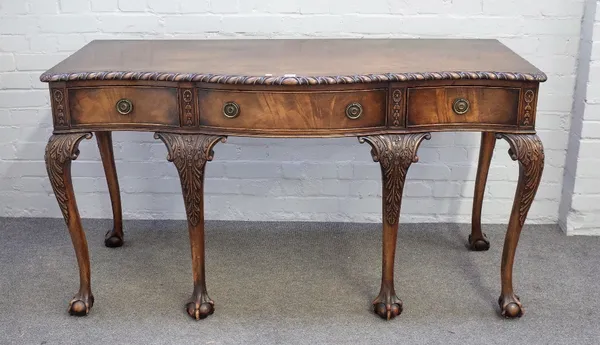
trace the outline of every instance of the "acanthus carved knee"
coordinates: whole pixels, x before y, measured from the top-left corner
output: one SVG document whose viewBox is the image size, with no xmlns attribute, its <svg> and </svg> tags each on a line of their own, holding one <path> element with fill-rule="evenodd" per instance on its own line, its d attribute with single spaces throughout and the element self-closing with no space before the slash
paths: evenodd
<svg viewBox="0 0 600 345">
<path fill-rule="evenodd" d="M 213 160 L 213 147 L 218 141 L 225 142 L 227 138 L 223 136 L 205 135 L 164 133 L 155 133 L 155 139 L 161 139 L 167 147 L 168 151 L 167 160 L 174 163 L 179 173 L 188 219 L 191 225 L 197 226 L 201 219 L 201 213 L 202 191 L 204 172 L 206 162 Z"/>
<path fill-rule="evenodd" d="M 367 142 L 372 146 L 371 154 L 374 161 L 379 162 L 381 167 L 385 201 L 384 220 L 390 224 L 395 224 L 398 220 L 400 209 L 400 203 L 405 180 L 408 169 L 412 163 L 416 163 L 418 160 L 416 153 L 421 142 L 425 139 L 429 140 L 431 137 L 430 133 L 410 133 L 412 134 L 392 135 L 383 135 L 363 137 L 359 137 L 359 142 L 363 143 Z"/>
<path fill-rule="evenodd" d="M 78 146 L 81 140 L 86 139 L 91 139 L 92 134 L 88 132 L 84 133 L 60 134 L 51 136 L 46 147 L 44 157 L 50 182 L 65 220 L 68 224 L 70 216 L 68 208 L 69 198 L 67 191 L 65 177 L 65 173 L 68 173 L 70 162 L 78 157 L 79 153 Z"/>
<path fill-rule="evenodd" d="M 519 223 L 522 227 L 524 223 L 540 183 L 544 166 L 545 155 L 542 142 L 538 136 L 534 134 L 497 134 L 498 139 L 504 139 L 509 143 L 510 147 L 508 152 L 512 160 L 518 161 L 520 166 L 520 171 L 519 178 L 521 180 L 518 187 L 523 189 L 518 191 L 519 199 Z"/>
</svg>

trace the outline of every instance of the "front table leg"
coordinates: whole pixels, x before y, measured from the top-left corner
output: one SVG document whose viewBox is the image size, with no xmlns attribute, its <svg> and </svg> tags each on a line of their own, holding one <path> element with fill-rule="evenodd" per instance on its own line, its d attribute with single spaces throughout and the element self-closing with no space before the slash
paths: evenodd
<svg viewBox="0 0 600 345">
<path fill-rule="evenodd" d="M 83 138 L 91 139 L 92 133 L 74 133 L 72 134 L 59 134 L 51 136 L 45 150 L 45 160 L 49 179 L 66 223 L 73 243 L 79 268 L 80 282 L 79 292 L 70 300 L 68 311 L 71 315 L 82 316 L 88 314 L 93 305 L 94 301 L 90 283 L 90 266 L 87 242 L 80 219 L 73 189 L 71 175 L 71 161 L 76 159 L 79 154 L 78 145 Z"/>
<path fill-rule="evenodd" d="M 502 257 L 501 270 L 502 290 L 499 302 L 502 315 L 508 318 L 520 317 L 525 313 L 519 298 L 513 293 L 512 275 L 515 253 L 521 231 L 541 180 L 544 164 L 544 152 L 542 142 L 536 134 L 497 134 L 498 139 L 505 138 L 510 145 L 509 154 L 513 160 L 519 160 L 519 178 L 516 193 L 506 235 Z"/>
<path fill-rule="evenodd" d="M 373 302 L 374 311 L 381 317 L 388 320 L 402 313 L 402 302 L 396 295 L 394 288 L 394 265 L 398 226 L 403 188 L 408 169 L 412 163 L 418 161 L 416 154 L 418 148 L 423 139 L 430 139 L 430 133 L 414 133 L 416 134 L 392 135 L 383 135 L 363 137 L 358 138 L 361 143 L 368 142 L 372 147 L 371 153 L 374 161 L 380 163 L 382 175 L 383 194 L 382 192 L 383 213 L 382 278 L 380 292 L 378 296 Z"/>
<path fill-rule="evenodd" d="M 214 312 L 214 303 L 208 296 L 205 280 L 204 218 L 203 199 L 203 192 L 204 174 L 206 162 L 213 159 L 213 146 L 220 141 L 225 142 L 226 137 L 197 134 L 156 133 L 154 138 L 163 140 L 168 150 L 167 159 L 175 164 L 179 174 L 188 222 L 192 259 L 194 289 L 191 297 L 185 307 L 188 314 L 197 320 L 205 318 Z"/>
</svg>

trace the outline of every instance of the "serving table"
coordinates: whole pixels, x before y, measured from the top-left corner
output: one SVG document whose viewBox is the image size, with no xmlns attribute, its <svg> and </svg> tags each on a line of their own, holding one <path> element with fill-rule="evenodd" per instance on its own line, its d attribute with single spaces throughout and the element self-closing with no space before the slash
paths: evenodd
<svg viewBox="0 0 600 345">
<path fill-rule="evenodd" d="M 381 165 L 383 237 L 381 290 L 373 302 L 374 312 L 387 320 L 402 313 L 402 302 L 394 291 L 394 261 L 403 188 L 409 166 L 417 161 L 417 150 L 422 140 L 430 138 L 430 132 L 451 131 L 476 131 L 482 133 L 472 216 L 472 232 L 468 240 L 471 250 L 489 250 L 489 242 L 481 229 L 481 208 L 487 176 L 496 139 L 508 140 L 510 157 L 519 163 L 519 178 L 502 254 L 500 312 L 505 317 L 520 317 L 525 309 L 513 291 L 512 269 L 519 236 L 540 182 L 544 163 L 543 145 L 534 131 L 539 83 L 547 79 L 543 73 L 496 40 L 315 39 L 311 40 L 121 40 L 93 41 L 42 75 L 40 80 L 49 83 L 54 129 L 46 148 L 45 157 L 49 179 L 70 233 L 79 266 L 80 288 L 69 304 L 68 312 L 73 315 L 87 315 L 94 302 L 90 281 L 90 267 L 87 243 L 78 211 L 71 179 L 71 161 L 77 159 L 79 142 L 95 133 L 108 183 L 115 225 L 105 236 L 105 246 L 118 247 L 123 244 L 121 205 L 111 137 L 111 131 L 152 131 L 168 148 L 167 160 L 175 164 L 180 177 L 190 236 L 194 289 L 185 309 L 192 318 L 203 319 L 214 312 L 214 303 L 208 296 L 205 281 L 203 190 L 205 164 L 213 158 L 213 146 L 231 136 L 276 137 L 331 137 L 354 136 L 370 145 L 373 160 Z"/>
</svg>

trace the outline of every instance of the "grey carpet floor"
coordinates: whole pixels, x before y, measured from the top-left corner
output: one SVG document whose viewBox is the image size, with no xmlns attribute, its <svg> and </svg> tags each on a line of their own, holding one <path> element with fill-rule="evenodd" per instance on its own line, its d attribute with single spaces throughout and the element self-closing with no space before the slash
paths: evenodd
<svg viewBox="0 0 600 345">
<path fill-rule="evenodd" d="M 464 247 L 470 226 L 451 224 L 401 224 L 396 265 L 396 290 L 404 302 L 404 312 L 398 319 L 387 322 L 371 314 L 370 301 L 378 293 L 380 274 L 380 226 L 375 224 L 305 223 L 207 222 L 207 281 L 210 295 L 215 301 L 216 313 L 204 321 L 195 322 L 184 313 L 183 305 L 192 289 L 190 256 L 186 225 L 184 221 L 125 221 L 126 245 L 112 250 L 103 246 L 103 234 L 112 223 L 107 220 L 85 220 L 92 261 L 92 286 L 96 302 L 89 316 L 80 318 L 67 316 L 66 307 L 78 284 L 75 256 L 64 224 L 60 219 L 0 219 L 0 344 L 400 344 L 600 344 L 600 237 L 565 237 L 556 226 L 526 226 L 521 239 L 515 270 L 516 289 L 526 307 L 526 315 L 517 321 L 499 318 L 496 302 L 500 290 L 499 263 L 505 226 L 496 225 L 484 227 L 493 245 L 489 252 L 470 252 Z"/>
</svg>

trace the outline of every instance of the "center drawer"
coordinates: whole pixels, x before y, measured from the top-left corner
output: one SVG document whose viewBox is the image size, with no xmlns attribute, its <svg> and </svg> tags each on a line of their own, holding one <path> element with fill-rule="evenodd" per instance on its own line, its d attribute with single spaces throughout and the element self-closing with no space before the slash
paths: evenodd
<svg viewBox="0 0 600 345">
<path fill-rule="evenodd" d="M 200 124 L 204 126 L 226 128 L 272 129 L 291 130 L 385 127 L 386 97 L 386 89 L 318 92 L 320 91 L 264 91 L 260 92 L 250 91 L 238 91 L 207 89 L 199 89 L 199 102 Z"/>
</svg>

